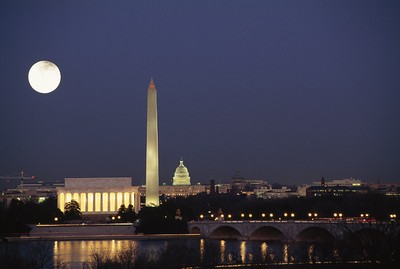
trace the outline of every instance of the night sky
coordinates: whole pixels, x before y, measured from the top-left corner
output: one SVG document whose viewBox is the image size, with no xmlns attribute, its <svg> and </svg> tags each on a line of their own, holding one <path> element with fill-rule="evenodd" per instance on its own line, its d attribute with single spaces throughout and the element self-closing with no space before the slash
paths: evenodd
<svg viewBox="0 0 400 269">
<path fill-rule="evenodd" d="M 132 176 L 136 184 L 145 183 L 145 154 L 147 89 L 152 76 L 158 91 L 160 182 L 170 183 L 181 156 L 189 170 L 193 182 L 208 183 L 211 178 L 224 181 L 232 177 L 238 169 L 245 178 L 264 179 L 271 183 L 294 184 L 309 183 L 324 176 L 327 180 L 354 177 L 373 182 L 400 182 L 400 1 L 337 1 L 266 1 L 59 1 L 10 1 L 0 1 L 0 176 L 15 174 L 22 170 L 40 179 L 59 180 L 68 177 Z M 58 90 L 46 95 L 37 93 L 30 86 L 27 79 L 28 70 L 36 62 L 45 59 L 54 62 L 61 70 L 62 79 Z"/>
</svg>

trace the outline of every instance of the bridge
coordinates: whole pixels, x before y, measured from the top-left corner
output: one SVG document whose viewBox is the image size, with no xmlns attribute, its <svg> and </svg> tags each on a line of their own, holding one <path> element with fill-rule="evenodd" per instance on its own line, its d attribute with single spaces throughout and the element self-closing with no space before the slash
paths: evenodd
<svg viewBox="0 0 400 269">
<path fill-rule="evenodd" d="M 226 239 L 278 241 L 293 241 L 328 242 L 334 239 L 343 239 L 347 233 L 362 235 L 371 234 L 381 234 L 380 224 L 372 222 L 357 222 L 335 221 L 319 221 L 287 220 L 244 220 L 242 221 L 193 221 L 188 223 L 189 232 L 193 234 L 200 234 L 203 238 Z"/>
</svg>

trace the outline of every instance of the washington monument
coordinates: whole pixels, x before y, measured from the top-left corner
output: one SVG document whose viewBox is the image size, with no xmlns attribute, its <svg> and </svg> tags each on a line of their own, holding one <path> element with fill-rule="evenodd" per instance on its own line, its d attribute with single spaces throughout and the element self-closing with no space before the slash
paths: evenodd
<svg viewBox="0 0 400 269">
<path fill-rule="evenodd" d="M 147 121 L 147 133 L 146 156 L 146 206 L 159 206 L 159 180 L 158 157 L 158 134 L 157 111 L 157 98 L 156 89 L 152 78 L 151 80 L 148 89 Z"/>
</svg>

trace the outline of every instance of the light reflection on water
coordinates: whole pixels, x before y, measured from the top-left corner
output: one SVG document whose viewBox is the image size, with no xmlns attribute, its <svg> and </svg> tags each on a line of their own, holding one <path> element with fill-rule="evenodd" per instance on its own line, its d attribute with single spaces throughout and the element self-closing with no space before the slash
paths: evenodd
<svg viewBox="0 0 400 269">
<path fill-rule="evenodd" d="M 112 257 L 120 251 L 128 249 L 137 249 L 141 246 L 145 245 L 147 251 L 158 251 L 162 246 L 167 247 L 168 242 L 161 241 L 161 243 L 156 241 L 146 241 L 146 244 L 143 244 L 143 241 L 121 240 L 84 240 L 80 241 L 54 241 L 54 261 L 60 261 L 72 267 L 69 268 L 82 268 L 81 264 L 88 264 L 91 260 L 93 254 L 98 253 L 107 256 Z"/>
<path fill-rule="evenodd" d="M 246 241 L 242 241 L 240 245 L 240 253 L 241 259 L 243 262 L 247 262 L 246 259 Z"/>
<path fill-rule="evenodd" d="M 324 246 L 319 244 L 290 242 L 290 243 L 255 241 L 225 240 L 197 239 L 189 239 L 182 238 L 178 239 L 142 240 L 88 240 L 66 241 L 49 241 L 44 243 L 51 246 L 53 251 L 54 263 L 61 261 L 66 265 L 66 268 L 87 268 L 94 252 L 112 257 L 119 252 L 124 250 L 131 249 L 136 250 L 136 254 L 143 253 L 158 253 L 164 250 L 169 249 L 174 251 L 176 246 L 189 250 L 189 255 L 197 256 L 196 261 L 200 263 L 214 261 L 214 263 L 235 263 L 239 262 L 248 263 L 282 262 L 286 263 L 291 262 L 314 262 L 319 259 L 326 260 L 338 260 L 338 250 L 330 246 Z M 12 243 L 22 251 L 30 249 L 35 242 L 24 241 Z M 0 244 L 0 254 L 3 251 Z"/>
<path fill-rule="evenodd" d="M 200 258 L 201 264 L 204 260 L 205 250 L 205 243 L 204 239 L 200 239 L 200 244 L 199 248 Z"/>
<path fill-rule="evenodd" d="M 261 245 L 261 252 L 262 262 L 266 262 L 267 254 L 268 247 L 266 242 L 263 242 Z"/>
<path fill-rule="evenodd" d="M 225 240 L 221 240 L 220 243 L 220 261 L 222 264 L 225 260 L 225 254 L 226 250 L 225 245 L 226 241 Z"/>
<path fill-rule="evenodd" d="M 285 244 L 283 247 L 283 261 L 284 263 L 288 263 L 289 261 L 289 248 L 288 244 Z"/>
</svg>

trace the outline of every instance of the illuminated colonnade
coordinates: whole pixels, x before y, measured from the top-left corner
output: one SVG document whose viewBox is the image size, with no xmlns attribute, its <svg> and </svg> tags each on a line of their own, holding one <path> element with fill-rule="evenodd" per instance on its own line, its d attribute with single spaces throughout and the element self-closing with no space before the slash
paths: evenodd
<svg viewBox="0 0 400 269">
<path fill-rule="evenodd" d="M 79 203 L 82 213 L 95 214 L 115 213 L 123 203 L 126 207 L 131 204 L 137 213 L 140 209 L 140 200 L 139 187 L 131 185 L 132 179 L 130 178 L 65 178 L 65 187 L 57 188 L 58 202 L 58 206 L 63 212 L 65 204 L 69 202 L 73 199 Z"/>
<path fill-rule="evenodd" d="M 103 190 L 96 190 L 92 192 L 58 192 L 58 207 L 63 211 L 66 203 L 71 202 L 72 199 L 78 202 L 80 206 L 81 212 L 102 212 L 107 213 L 112 212 L 116 212 L 123 203 L 127 207 L 131 204 L 136 209 L 138 202 L 137 192 L 127 191 L 114 191 L 106 192 Z"/>
</svg>

